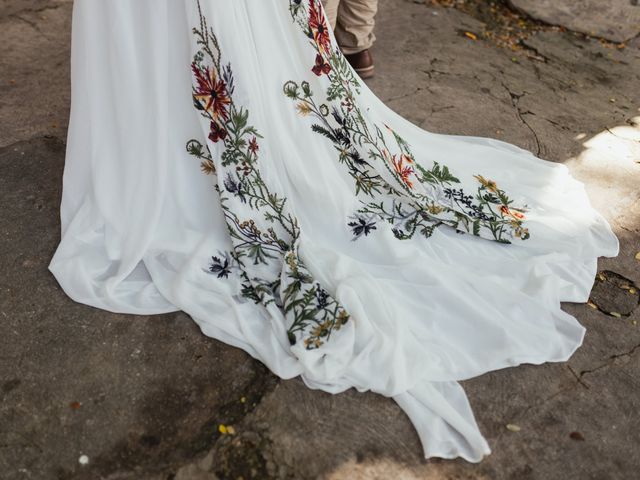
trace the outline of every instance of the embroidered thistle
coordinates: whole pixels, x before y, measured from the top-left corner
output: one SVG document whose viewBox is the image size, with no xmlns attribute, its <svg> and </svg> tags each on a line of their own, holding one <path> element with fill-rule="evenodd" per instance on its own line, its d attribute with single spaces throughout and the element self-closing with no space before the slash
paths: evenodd
<svg viewBox="0 0 640 480">
<path fill-rule="evenodd" d="M 375 221 L 372 220 L 372 216 L 366 217 L 362 215 L 355 215 L 351 217 L 353 220 L 347 224 L 352 230 L 354 236 L 352 240 L 357 240 L 360 236 L 365 235 L 365 236 L 369 235 L 372 231 L 377 229 Z"/>
<path fill-rule="evenodd" d="M 231 255 L 225 254 L 222 259 L 216 256 L 212 256 L 212 261 L 208 269 L 209 273 L 217 275 L 217 278 L 227 278 L 231 272 L 230 261 L 231 263 L 230 256 Z"/>
</svg>

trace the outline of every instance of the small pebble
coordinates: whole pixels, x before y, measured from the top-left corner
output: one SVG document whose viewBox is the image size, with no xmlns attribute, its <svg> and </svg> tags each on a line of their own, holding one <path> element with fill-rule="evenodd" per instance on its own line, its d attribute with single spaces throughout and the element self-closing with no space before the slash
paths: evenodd
<svg viewBox="0 0 640 480">
<path fill-rule="evenodd" d="M 515 424 L 507 424 L 506 427 L 509 431 L 515 432 L 519 432 L 521 430 L 520 426 L 519 426 Z"/>
<path fill-rule="evenodd" d="M 87 465 L 89 462 L 89 457 L 86 455 L 81 455 L 78 460 L 81 465 Z"/>
<path fill-rule="evenodd" d="M 577 432 L 571 432 L 570 435 L 569 435 L 572 440 L 580 441 L 584 441 L 585 439 L 583 435 L 579 432 L 575 431 Z"/>
</svg>

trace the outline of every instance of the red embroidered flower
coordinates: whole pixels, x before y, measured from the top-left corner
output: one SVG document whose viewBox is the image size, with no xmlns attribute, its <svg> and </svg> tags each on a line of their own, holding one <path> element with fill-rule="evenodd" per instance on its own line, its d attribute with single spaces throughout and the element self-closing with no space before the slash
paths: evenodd
<svg viewBox="0 0 640 480">
<path fill-rule="evenodd" d="M 328 29 L 324 15 L 315 0 L 310 0 L 309 26 L 314 40 L 320 50 L 326 53 L 330 53 L 331 47 L 331 43 Z"/>
<path fill-rule="evenodd" d="M 202 104 L 204 110 L 210 114 L 213 120 L 228 120 L 228 114 L 227 107 L 231 102 L 227 90 L 225 82 L 217 78 L 215 69 L 210 69 L 209 67 L 205 67 L 204 71 L 200 70 L 194 62 L 192 69 L 198 86 L 194 90 L 194 98 Z"/>
<path fill-rule="evenodd" d="M 409 179 L 410 175 L 414 174 L 414 168 L 405 164 L 405 160 L 410 159 L 406 155 L 402 155 L 398 160 L 396 155 L 392 155 L 392 163 L 394 167 L 395 171 L 401 179 L 409 188 L 413 188 L 413 183 Z"/>
<path fill-rule="evenodd" d="M 328 74 L 331 70 L 331 66 L 327 63 L 326 63 L 323 58 L 319 53 L 316 57 L 316 60 L 315 65 L 312 69 L 313 73 L 314 73 L 318 76 L 321 76 L 323 74 Z"/>
<path fill-rule="evenodd" d="M 211 122 L 210 128 L 209 139 L 215 143 L 221 140 L 223 141 L 227 138 L 228 133 L 226 129 L 216 122 Z"/>
<path fill-rule="evenodd" d="M 249 150 L 255 155 L 258 150 L 259 150 L 259 146 L 257 142 L 257 138 L 255 136 L 250 140 L 249 145 Z"/>
</svg>

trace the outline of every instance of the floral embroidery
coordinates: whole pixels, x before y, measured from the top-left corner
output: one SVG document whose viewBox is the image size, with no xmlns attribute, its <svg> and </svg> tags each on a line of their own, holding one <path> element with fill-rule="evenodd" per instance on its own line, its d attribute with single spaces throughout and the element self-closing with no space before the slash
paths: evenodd
<svg viewBox="0 0 640 480">
<path fill-rule="evenodd" d="M 407 164 L 414 163 L 412 159 L 406 155 L 402 154 L 398 160 L 396 155 L 392 155 L 392 163 L 394 167 L 396 173 L 405 185 L 409 188 L 413 188 L 413 184 L 410 179 L 410 175 L 414 174 L 414 168 L 408 165 L 405 165 L 405 160 Z M 388 157 L 388 154 L 385 150 L 385 157 Z"/>
<path fill-rule="evenodd" d="M 309 30 L 310 36 L 321 51 L 322 53 L 326 54 L 331 51 L 331 42 L 329 34 L 329 31 L 325 17 L 320 7 L 315 0 L 309 0 Z"/>
<path fill-rule="evenodd" d="M 472 196 L 454 185 L 462 183 L 444 166 L 435 161 L 429 170 L 416 161 L 407 142 L 385 124 L 383 129 L 366 120 L 358 106 L 356 97 L 360 92 L 360 82 L 338 49 L 325 39 L 327 31 L 323 12 L 315 0 L 290 0 L 290 11 L 293 19 L 309 39 L 316 53 L 315 64 L 311 70 L 318 76 L 326 75 L 328 83 L 323 101 L 316 100 L 308 82 L 287 81 L 283 88 L 286 96 L 294 100 L 299 114 L 315 118 L 312 130 L 330 140 L 336 149 L 339 161 L 344 164 L 355 183 L 355 192 L 363 205 L 350 219 L 347 225 L 351 228 L 354 240 L 370 234 L 375 229 L 376 219 L 391 224 L 394 235 L 400 239 L 410 239 L 417 231 L 426 237 L 430 237 L 438 226 L 447 225 L 463 233 L 469 233 L 509 244 L 512 238 L 529 239 L 529 232 L 524 226 L 526 206 L 515 208 L 505 192 L 497 187 L 496 183 L 479 175 L 474 176 L 480 185 Z M 396 147 L 391 148 L 391 139 Z"/>
<path fill-rule="evenodd" d="M 227 88 L 225 82 L 217 77 L 216 70 L 206 67 L 202 70 L 199 70 L 194 63 L 192 69 L 197 83 L 197 87 L 195 87 L 193 96 L 196 103 L 210 115 L 212 121 L 228 120 L 228 113 L 227 108 L 231 102 L 227 92 Z"/>
<path fill-rule="evenodd" d="M 212 261 L 208 269 L 209 273 L 216 274 L 218 278 L 227 278 L 231 272 L 230 267 L 231 259 L 229 254 L 225 252 L 221 255 L 222 259 L 216 256 L 212 256 Z"/>
<path fill-rule="evenodd" d="M 200 27 L 192 29 L 200 48 L 194 56 L 191 68 L 194 76 L 193 94 L 194 106 L 210 124 L 208 139 L 222 152 L 213 156 L 208 146 L 194 139 L 187 143 L 187 151 L 200 160 L 203 172 L 216 178 L 216 187 L 233 245 L 233 250 L 213 256 L 206 271 L 218 279 L 229 279 L 233 274 L 242 282 L 240 296 L 265 306 L 275 304 L 283 314 L 287 324 L 287 336 L 292 345 L 301 340 L 306 349 L 318 349 L 329 340 L 333 332 L 339 330 L 350 318 L 345 309 L 314 279 L 301 260 L 298 253 L 299 228 L 298 221 L 287 209 L 287 199 L 272 191 L 264 181 L 259 168 L 260 134 L 249 122 L 249 111 L 233 101 L 234 81 L 231 65 L 222 65 L 220 48 L 213 30 L 209 28 L 198 3 Z M 329 41 L 322 18 L 317 16 L 314 36 L 320 44 Z"/>
</svg>

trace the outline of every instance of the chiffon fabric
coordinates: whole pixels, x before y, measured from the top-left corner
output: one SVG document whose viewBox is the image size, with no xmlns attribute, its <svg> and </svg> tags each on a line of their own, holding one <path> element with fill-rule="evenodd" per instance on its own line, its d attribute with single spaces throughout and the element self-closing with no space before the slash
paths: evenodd
<svg viewBox="0 0 640 480">
<path fill-rule="evenodd" d="M 495 139 L 436 134 L 421 130 L 389 109 L 358 79 L 339 53 L 320 6 L 315 0 L 78 0 L 74 1 L 72 56 L 72 104 L 61 209 L 62 239 L 49 267 L 66 293 L 75 301 L 113 312 L 147 315 L 181 310 L 189 314 L 205 334 L 246 351 L 283 379 L 301 376 L 307 387 L 337 393 L 352 387 L 392 397 L 407 414 L 419 434 L 425 457 L 462 458 L 475 463 L 490 453 L 459 381 L 518 364 L 566 361 L 581 344 L 585 329 L 560 307 L 560 302 L 586 302 L 595 276 L 597 257 L 618 254 L 618 241 L 605 219 L 592 209 L 582 184 L 571 177 L 565 166 L 545 161 L 522 149 Z"/>
</svg>

